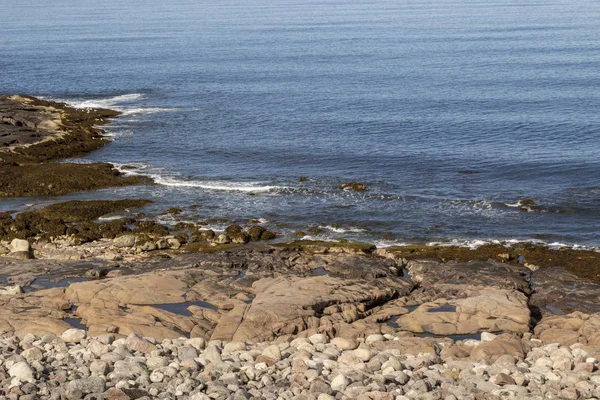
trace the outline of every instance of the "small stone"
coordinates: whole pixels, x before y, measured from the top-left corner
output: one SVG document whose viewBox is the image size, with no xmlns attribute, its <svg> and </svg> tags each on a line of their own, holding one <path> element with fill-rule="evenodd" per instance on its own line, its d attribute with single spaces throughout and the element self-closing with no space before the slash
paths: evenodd
<svg viewBox="0 0 600 400">
<path fill-rule="evenodd" d="M 35 383 L 34 372 L 28 363 L 24 361 L 21 361 L 14 364 L 8 368 L 8 372 L 10 376 L 18 379 L 23 382 Z"/>
<path fill-rule="evenodd" d="M 320 393 L 317 399 L 318 400 L 335 400 L 335 397 L 331 395 L 324 393 Z"/>
<path fill-rule="evenodd" d="M 372 356 L 372 351 L 367 348 L 358 348 L 353 351 L 353 355 L 360 360 L 364 362 L 366 362 L 370 360 Z"/>
<path fill-rule="evenodd" d="M 86 336 L 86 331 L 81 329 L 72 328 L 65 331 L 61 336 L 61 338 L 64 342 L 69 343 L 80 343 Z"/>
<path fill-rule="evenodd" d="M 358 343 L 354 341 L 339 337 L 337 337 L 332 339 L 330 343 L 334 345 L 339 349 L 342 350 L 353 350 L 357 348 L 358 347 Z"/>
<path fill-rule="evenodd" d="M 146 365 L 150 370 L 154 370 L 162 367 L 166 367 L 169 363 L 168 359 L 164 357 L 148 357 L 146 361 Z"/>
<path fill-rule="evenodd" d="M 502 373 L 500 373 L 494 378 L 494 383 L 501 386 L 508 385 L 515 385 L 516 383 L 514 379 L 510 376 L 506 374 Z"/>
<path fill-rule="evenodd" d="M 368 338 L 365 339 L 365 343 L 369 345 L 380 341 L 385 341 L 385 337 L 383 335 L 377 334 L 373 334 L 366 337 Z"/>
<path fill-rule="evenodd" d="M 178 359 L 181 361 L 189 359 L 194 359 L 199 356 L 198 355 L 198 351 L 194 348 L 190 346 L 183 346 L 178 349 Z"/>
<path fill-rule="evenodd" d="M 343 392 L 346 388 L 350 382 L 348 378 L 341 374 L 339 374 L 333 378 L 330 385 L 332 390 L 340 392 Z"/>
<path fill-rule="evenodd" d="M 105 378 L 100 376 L 93 376 L 86 378 L 78 379 L 71 381 L 67 385 L 67 392 L 71 391 L 75 392 L 79 391 L 84 394 L 93 393 L 103 393 L 105 389 Z"/>
<path fill-rule="evenodd" d="M 233 342 L 228 342 L 223 348 L 222 354 L 224 355 L 228 355 L 232 353 L 241 351 L 245 351 L 247 346 L 244 342 L 238 341 L 231 341 Z"/>
<path fill-rule="evenodd" d="M 319 344 L 326 344 L 327 342 L 327 336 L 323 334 L 317 334 L 313 335 L 308 338 L 310 342 L 314 345 Z"/>
<path fill-rule="evenodd" d="M 279 346 L 275 345 L 270 345 L 272 346 L 268 346 L 262 353 L 262 356 L 269 358 L 276 361 L 280 361 L 281 359 L 281 352 Z"/>
<path fill-rule="evenodd" d="M 494 340 L 497 336 L 498 335 L 488 332 L 481 332 L 481 342 L 489 342 Z"/>
<path fill-rule="evenodd" d="M 97 375 L 106 375 L 107 372 L 108 374 L 109 367 L 107 362 L 105 361 L 100 360 L 96 360 L 91 363 L 89 368 L 91 373 Z"/>
<path fill-rule="evenodd" d="M 34 361 L 41 361 L 43 358 L 43 354 L 41 350 L 36 347 L 32 347 L 23 351 L 21 354 L 27 361 L 27 362 L 31 363 Z"/>
<path fill-rule="evenodd" d="M 131 351 L 135 351 L 147 354 L 151 353 L 153 351 L 157 350 L 157 347 L 153 344 L 149 342 L 149 341 L 134 334 L 130 334 L 127 338 L 125 342 L 125 346 Z"/>
<path fill-rule="evenodd" d="M 136 235 L 126 234 L 113 239 L 113 246 L 121 248 L 132 247 L 135 245 L 136 239 Z"/>
</svg>

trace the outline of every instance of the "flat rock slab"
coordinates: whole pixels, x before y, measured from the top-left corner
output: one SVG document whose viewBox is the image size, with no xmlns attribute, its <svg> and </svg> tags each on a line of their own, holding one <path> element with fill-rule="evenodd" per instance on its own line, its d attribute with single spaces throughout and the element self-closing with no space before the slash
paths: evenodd
<svg viewBox="0 0 600 400">
<path fill-rule="evenodd" d="M 543 343 L 558 343 L 566 345 L 571 345 L 577 343 L 583 344 L 600 351 L 600 313 L 591 314 L 587 314 L 579 312 L 575 312 L 567 315 L 554 315 L 543 318 L 541 322 L 537 324 L 534 330 L 535 333 Z"/>
<path fill-rule="evenodd" d="M 445 288 L 451 289 L 457 285 L 492 287 L 500 289 L 514 289 L 527 294 L 530 293 L 530 284 L 529 277 L 531 272 L 528 268 L 492 261 L 485 262 L 477 261 L 462 263 L 453 262 L 443 263 L 432 260 L 412 260 L 407 263 L 406 268 L 412 280 L 420 283 L 422 287 L 435 287 L 441 291 Z"/>
<path fill-rule="evenodd" d="M 360 310 L 364 311 L 386 302 L 395 296 L 408 294 L 413 285 L 398 279 L 393 286 L 392 282 L 345 279 L 324 275 L 322 276 L 304 277 L 290 276 L 286 277 L 266 278 L 256 281 L 252 287 L 256 294 L 254 301 L 247 305 L 239 305 L 221 318 L 214 331 L 212 339 L 260 342 L 273 339 L 278 336 L 295 334 L 312 329 L 316 331 L 321 327 L 332 328 L 336 323 L 345 324 L 354 322 L 354 316 L 358 319 Z M 333 305 L 334 309 L 329 309 L 329 315 L 324 315 L 326 310 Z"/>
<path fill-rule="evenodd" d="M 530 313 L 527 303 L 527 297 L 520 292 L 513 290 L 483 289 L 472 293 L 469 297 L 457 299 L 439 299 L 434 302 L 425 303 L 416 308 L 413 312 L 398 317 L 396 323 L 400 329 L 416 333 L 431 333 L 437 335 L 455 335 L 470 334 L 482 331 L 499 332 L 527 332 L 529 328 Z"/>
<path fill-rule="evenodd" d="M 600 312 L 600 285 L 591 282 L 585 279 L 580 278 L 562 268 L 549 268 L 538 270 L 533 273 L 534 292 L 531 297 L 531 305 L 539 313 L 538 317 L 556 315 L 566 315 L 577 311 L 589 314 Z"/>
<path fill-rule="evenodd" d="M 49 333 L 60 335 L 64 331 L 72 327 L 64 320 L 70 316 L 67 312 L 71 308 L 71 304 L 67 300 L 62 289 L 49 289 L 35 292 L 0 296 L 0 334 L 5 335 L 14 335 L 22 337 L 30 333 L 41 335 Z"/>
</svg>

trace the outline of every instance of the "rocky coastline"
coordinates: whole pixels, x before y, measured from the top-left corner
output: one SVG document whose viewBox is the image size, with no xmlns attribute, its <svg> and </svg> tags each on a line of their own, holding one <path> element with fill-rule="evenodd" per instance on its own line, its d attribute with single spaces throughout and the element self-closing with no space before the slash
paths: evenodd
<svg viewBox="0 0 600 400">
<path fill-rule="evenodd" d="M 109 163 L 78 164 L 55 161 L 80 155 L 97 149 L 108 143 L 99 127 L 120 114 L 116 111 L 105 109 L 77 109 L 62 103 L 44 100 L 28 96 L 0 96 L 0 197 L 50 196 L 109 187 L 137 184 L 151 181 L 143 177 L 125 177 Z"/>
<path fill-rule="evenodd" d="M 434 246 L 379 248 L 367 243 L 302 241 L 284 242 L 257 222 L 230 224 L 222 233 L 207 229 L 203 222 L 182 221 L 167 227 L 142 214 L 149 201 L 133 199 L 114 201 L 69 201 L 28 212 L 0 214 L 0 397 L 12 399 L 351 399 L 583 399 L 600 397 L 600 254 L 596 252 L 528 246 L 487 245 L 476 249 Z M 79 186 L 76 181 L 91 180 L 84 165 L 55 162 L 60 159 L 95 149 L 105 144 L 97 127 L 117 114 L 109 110 L 81 110 L 24 96 L 1 97 L 0 196 L 54 195 L 109 186 L 141 183 L 120 175 L 109 164 L 91 164 L 93 172 L 113 178 Z M 74 182 L 52 181 L 59 168 L 68 168 Z M 164 212 L 177 217 L 177 208 Z"/>
</svg>

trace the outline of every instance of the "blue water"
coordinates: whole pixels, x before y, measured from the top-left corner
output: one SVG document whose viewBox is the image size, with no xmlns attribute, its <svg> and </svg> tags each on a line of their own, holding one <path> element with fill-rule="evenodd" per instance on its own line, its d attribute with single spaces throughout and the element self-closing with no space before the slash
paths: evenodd
<svg viewBox="0 0 600 400">
<path fill-rule="evenodd" d="M 382 244 L 492 240 L 527 240 L 597 246 L 600 241 L 600 4 L 597 0 L 461 0 L 374 0 L 370 2 L 305 0 L 174 1 L 0 1 L 0 92 L 30 94 L 68 101 L 79 106 L 103 106 L 121 109 L 125 114 L 107 127 L 115 142 L 79 161 L 103 161 L 135 165 L 157 179 L 157 185 L 100 191 L 63 198 L 145 197 L 158 201 L 149 211 L 153 214 L 177 204 L 188 214 L 246 222 L 255 217 L 283 235 L 312 226 L 325 227 L 321 237 L 349 236 Z M 346 181 L 361 181 L 370 187 L 365 193 L 340 191 L 337 186 Z M 20 199 L 0 202 L 1 210 L 58 199 Z M 514 206 L 521 199 L 533 199 L 539 206 L 527 213 Z"/>
</svg>

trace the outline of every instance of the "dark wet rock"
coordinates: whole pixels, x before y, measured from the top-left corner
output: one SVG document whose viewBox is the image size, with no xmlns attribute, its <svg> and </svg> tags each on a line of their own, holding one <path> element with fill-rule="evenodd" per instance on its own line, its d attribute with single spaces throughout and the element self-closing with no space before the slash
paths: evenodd
<svg viewBox="0 0 600 400">
<path fill-rule="evenodd" d="M 285 249 L 315 253 L 337 253 L 360 254 L 370 254 L 374 252 L 377 247 L 369 243 L 355 242 L 336 242 L 322 241 L 302 240 L 298 240 L 288 243 L 276 244 L 275 246 Z"/>
<path fill-rule="evenodd" d="M 453 262 L 443 263 L 433 260 L 415 260 L 408 262 L 405 267 L 413 281 L 420 283 L 422 287 L 434 287 L 439 290 L 447 286 L 449 290 L 458 285 L 463 285 L 489 287 L 495 287 L 499 289 L 514 289 L 529 294 L 530 290 L 529 276 L 531 271 L 525 267 L 490 261 L 485 262 L 475 261 L 464 263 Z"/>
<path fill-rule="evenodd" d="M 275 239 L 277 235 L 276 234 L 276 233 L 270 231 L 266 231 L 261 234 L 261 240 L 262 240 L 266 241 Z"/>
<path fill-rule="evenodd" d="M 256 226 L 252 226 L 248 231 L 248 235 L 249 234 L 252 241 L 257 241 L 261 239 L 262 235 L 266 230 L 265 228 L 261 226 L 255 225 Z"/>
<path fill-rule="evenodd" d="M 587 314 L 600 313 L 600 285 L 593 283 L 588 280 L 580 278 L 562 268 L 549 268 L 535 271 L 532 275 L 534 286 L 534 292 L 531 297 L 530 303 L 537 313 L 537 319 L 541 318 L 542 316 L 571 314 L 572 312 L 579 311 Z"/>
<path fill-rule="evenodd" d="M 199 230 L 197 231 L 192 233 L 192 240 L 195 241 L 203 241 L 212 240 L 215 236 L 215 232 L 212 230 Z"/>
<path fill-rule="evenodd" d="M 125 177 L 110 164 L 101 163 L 85 164 L 59 163 L 49 163 L 56 160 L 80 155 L 100 148 L 108 142 L 102 137 L 103 131 L 95 127 L 117 116 L 118 112 L 105 109 L 77 109 L 62 103 L 42 100 L 26 96 L 0 96 L 0 197 L 17 197 L 58 195 L 87 190 L 151 182 L 149 178 L 139 176 Z"/>
<path fill-rule="evenodd" d="M 232 243 L 240 244 L 244 244 L 249 242 L 250 241 L 250 237 L 247 233 L 243 232 L 238 232 L 240 233 L 235 233 L 229 234 L 230 239 Z"/>
<path fill-rule="evenodd" d="M 416 245 L 393 247 L 377 250 L 377 254 L 398 260 L 417 260 L 430 259 L 445 262 L 453 261 L 460 262 L 493 260 L 512 265 L 527 265 L 541 268 L 562 267 L 581 278 L 585 278 L 600 285 L 600 253 L 592 250 L 582 250 L 567 248 L 556 249 L 538 245 L 524 243 L 511 246 L 495 244 L 484 245 L 474 249 L 456 246 L 438 246 Z"/>
<path fill-rule="evenodd" d="M 133 185 L 151 182 L 148 178 L 137 176 L 125 177 L 110 164 L 104 163 L 80 164 L 58 163 L 32 164 L 20 166 L 0 166 L 0 197 L 54 196 L 103 188 Z"/>
<path fill-rule="evenodd" d="M 67 223 L 89 221 L 95 220 L 102 216 L 110 213 L 139 208 L 143 207 L 152 203 L 152 201 L 146 200 L 135 200 L 127 199 L 125 200 L 100 200 L 78 201 L 70 201 L 54 204 L 32 212 L 50 220 L 59 219 Z"/>
<path fill-rule="evenodd" d="M 522 199 L 524 200 L 520 200 L 519 203 L 520 206 L 535 206 L 536 204 L 534 200 L 530 199 Z"/>
<path fill-rule="evenodd" d="M 226 234 L 232 236 L 230 235 L 240 234 L 243 232 L 243 228 L 240 225 L 235 224 L 228 226 L 225 230 L 225 232 Z"/>
<path fill-rule="evenodd" d="M 85 278 L 92 280 L 105 278 L 113 269 L 111 268 L 94 268 L 89 270 L 85 273 Z"/>
<path fill-rule="evenodd" d="M 360 192 L 368 190 L 367 189 L 367 185 L 363 183 L 355 182 L 349 182 L 341 184 L 339 188 L 343 190 L 351 190 Z"/>
<path fill-rule="evenodd" d="M 137 227 L 134 230 L 135 233 L 144 233 L 156 236 L 167 236 L 169 233 L 169 229 L 165 226 L 159 224 L 153 221 L 148 220 L 144 221 L 139 221 L 136 223 Z"/>
<path fill-rule="evenodd" d="M 322 229 L 318 227 L 310 227 L 306 230 L 310 233 L 313 234 L 318 234 L 322 233 Z"/>
</svg>

